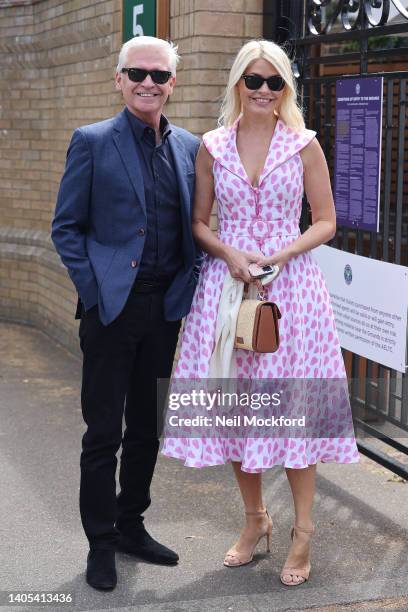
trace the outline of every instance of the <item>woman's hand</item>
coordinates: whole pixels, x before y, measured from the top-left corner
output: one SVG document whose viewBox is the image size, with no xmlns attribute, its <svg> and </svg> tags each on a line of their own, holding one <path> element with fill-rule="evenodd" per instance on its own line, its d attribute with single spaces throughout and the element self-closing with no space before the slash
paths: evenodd
<svg viewBox="0 0 408 612">
<path fill-rule="evenodd" d="M 288 262 L 292 257 L 291 253 L 286 249 L 277 252 L 272 256 L 268 257 L 262 256 L 256 260 L 257 265 L 262 267 L 268 265 L 277 265 L 279 268 L 279 274 L 283 268 Z"/>
<path fill-rule="evenodd" d="M 234 279 L 241 280 L 246 283 L 253 282 L 253 279 L 249 273 L 248 268 L 249 264 L 252 263 L 257 262 L 262 255 L 260 252 L 243 252 L 239 251 L 233 247 L 228 246 L 225 255 L 224 259 L 231 275 Z"/>
</svg>

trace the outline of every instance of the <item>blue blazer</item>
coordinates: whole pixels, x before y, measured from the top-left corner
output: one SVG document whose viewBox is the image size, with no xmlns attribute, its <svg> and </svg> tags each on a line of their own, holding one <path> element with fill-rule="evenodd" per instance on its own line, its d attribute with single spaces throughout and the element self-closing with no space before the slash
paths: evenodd
<svg viewBox="0 0 408 612">
<path fill-rule="evenodd" d="M 105 326 L 111 323 L 122 311 L 138 272 L 145 241 L 145 233 L 147 222 L 143 180 L 133 133 L 123 110 L 113 118 L 76 129 L 68 149 L 65 171 L 60 186 L 52 228 L 52 240 L 77 290 L 78 295 L 86 310 L 98 303 L 100 319 Z M 164 311 L 167 320 L 177 320 L 188 314 L 194 292 L 201 262 L 201 254 L 196 251 L 191 228 L 191 214 L 195 182 L 195 158 L 200 141 L 193 135 L 181 128 L 172 125 L 169 141 L 179 186 L 182 227 L 182 247 L 184 264 L 175 277 L 164 297 Z"/>
</svg>

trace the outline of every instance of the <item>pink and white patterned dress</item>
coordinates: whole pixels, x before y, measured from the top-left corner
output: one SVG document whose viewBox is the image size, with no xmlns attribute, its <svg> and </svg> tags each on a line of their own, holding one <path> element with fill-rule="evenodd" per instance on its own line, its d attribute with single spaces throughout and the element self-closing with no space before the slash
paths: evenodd
<svg viewBox="0 0 408 612">
<path fill-rule="evenodd" d="M 258 188 L 251 186 L 235 145 L 239 118 L 232 127 L 216 129 L 205 134 L 202 140 L 214 160 L 213 168 L 215 192 L 218 208 L 218 235 L 221 241 L 242 251 L 259 251 L 269 257 L 293 242 L 300 235 L 299 226 L 303 193 L 303 166 L 300 152 L 317 134 L 311 130 L 295 131 L 278 118 Z M 237 377 L 269 378 L 345 378 L 346 374 L 329 295 L 320 269 L 308 251 L 291 259 L 268 288 L 267 299 L 277 303 L 281 311 L 279 350 L 272 354 L 261 354 L 236 348 Z M 293 468 L 303 468 L 318 462 L 354 463 L 360 461 L 354 437 L 339 438 L 247 438 L 165 438 L 162 451 L 165 456 L 181 459 L 188 467 L 203 467 L 223 464 L 229 461 L 241 461 L 241 470 L 252 473 L 262 472 L 275 465 Z M 175 379 L 208 378 L 210 358 L 213 350 L 218 306 L 227 268 L 225 261 L 206 255 L 201 271 L 191 310 L 185 321 L 178 362 L 174 374 Z"/>
</svg>

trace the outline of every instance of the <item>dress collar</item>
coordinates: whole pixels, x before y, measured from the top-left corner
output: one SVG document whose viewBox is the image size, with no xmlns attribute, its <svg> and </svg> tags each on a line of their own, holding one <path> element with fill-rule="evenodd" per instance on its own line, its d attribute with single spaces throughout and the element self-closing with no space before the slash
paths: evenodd
<svg viewBox="0 0 408 612">
<path fill-rule="evenodd" d="M 314 137 L 316 133 L 310 130 L 297 131 L 289 127 L 280 119 L 278 119 L 271 140 L 263 171 L 261 173 L 258 187 L 260 187 L 267 176 L 281 165 L 287 161 L 297 153 Z M 240 116 L 228 129 L 224 127 L 207 134 L 205 140 L 207 147 L 212 155 L 222 166 L 252 187 L 239 156 L 236 143 L 237 132 Z"/>
</svg>

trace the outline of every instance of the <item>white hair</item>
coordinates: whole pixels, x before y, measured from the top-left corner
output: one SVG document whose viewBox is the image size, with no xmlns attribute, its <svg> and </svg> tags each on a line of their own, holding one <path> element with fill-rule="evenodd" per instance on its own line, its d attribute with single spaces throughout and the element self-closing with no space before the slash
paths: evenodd
<svg viewBox="0 0 408 612">
<path fill-rule="evenodd" d="M 176 73 L 176 67 L 180 59 L 180 58 L 177 52 L 178 48 L 174 43 L 165 40 L 150 36 L 137 36 L 124 43 L 120 51 L 116 71 L 121 72 L 122 68 L 126 66 L 127 54 L 129 50 L 134 48 L 151 47 L 153 46 L 165 50 L 168 55 L 169 65 L 168 67 L 174 77 Z"/>
</svg>

